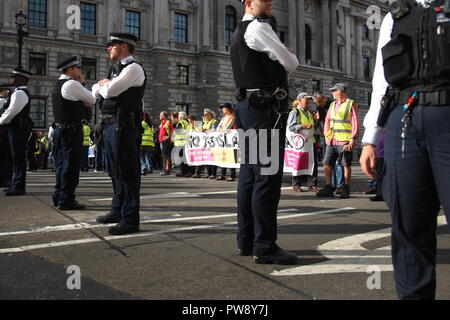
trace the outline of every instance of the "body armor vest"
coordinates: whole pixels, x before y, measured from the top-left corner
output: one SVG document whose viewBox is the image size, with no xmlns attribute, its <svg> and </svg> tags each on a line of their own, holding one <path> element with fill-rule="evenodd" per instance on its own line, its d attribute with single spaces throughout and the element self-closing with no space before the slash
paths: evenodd
<svg viewBox="0 0 450 320">
<path fill-rule="evenodd" d="M 277 61 L 272 61 L 266 53 L 253 50 L 246 44 L 244 37 L 246 31 L 249 25 L 252 21 L 242 21 L 238 26 L 232 37 L 230 52 L 234 77 L 237 89 L 242 89 L 281 88 L 288 88 L 287 73 L 282 65 Z"/>
<path fill-rule="evenodd" d="M 75 123 L 80 124 L 85 117 L 86 113 L 84 105 L 82 101 L 72 101 L 65 99 L 62 95 L 61 90 L 63 85 L 68 81 L 73 79 L 61 79 L 56 82 L 52 95 L 53 111 L 56 124 L 57 123 Z"/>
<path fill-rule="evenodd" d="M 135 113 L 140 117 L 142 112 L 143 104 L 143 98 L 146 86 L 147 79 L 145 75 L 145 79 L 143 85 L 139 87 L 131 87 L 124 92 L 118 96 L 107 99 L 101 99 L 100 104 L 100 108 L 103 115 L 117 115 L 119 106 L 124 114 L 131 113 Z M 119 76 L 122 71 L 128 66 L 134 63 L 142 65 L 135 61 L 131 61 L 126 64 L 122 64 L 118 67 L 118 71 L 111 74 L 109 74 L 107 78 L 111 80 Z"/>
<path fill-rule="evenodd" d="M 15 123 L 18 119 L 28 119 L 29 117 L 31 106 L 31 100 L 29 91 L 25 88 L 16 88 L 13 90 L 8 94 L 6 102 L 3 108 L 3 111 L 5 111 L 9 108 L 11 101 L 11 97 L 13 93 L 19 90 L 24 91 L 28 98 L 28 102 L 24 107 L 13 119 L 10 123 L 11 125 Z"/>
<path fill-rule="evenodd" d="M 405 12 L 401 15 L 393 15 L 394 23 L 390 41 L 382 49 L 383 62 L 386 81 L 395 89 L 419 91 L 436 91 L 450 87 L 450 17 L 441 6 L 445 2 L 441 0 L 434 1 L 430 7 L 424 8 L 412 0 L 401 0 Z"/>
</svg>

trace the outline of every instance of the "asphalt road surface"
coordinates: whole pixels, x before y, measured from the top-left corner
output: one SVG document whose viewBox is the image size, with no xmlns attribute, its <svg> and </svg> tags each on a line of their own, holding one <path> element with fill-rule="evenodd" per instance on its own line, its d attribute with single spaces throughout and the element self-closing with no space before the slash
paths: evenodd
<svg viewBox="0 0 450 320">
<path fill-rule="evenodd" d="M 174 174 L 162 177 L 157 173 L 143 177 L 141 193 L 141 233 L 124 236 L 109 236 L 106 227 L 95 222 L 96 216 L 108 213 L 112 192 L 110 180 L 105 173 L 82 173 L 77 191 L 78 200 L 88 206 L 85 211 L 61 211 L 51 205 L 51 195 L 54 184 L 54 175 L 50 170 L 28 173 L 27 196 L 10 198 L 0 195 L 0 299 L 136 299 L 165 300 L 264 300 L 365 299 L 370 300 L 397 299 L 394 284 L 390 253 L 390 215 L 384 202 L 369 202 L 369 196 L 362 193 L 368 186 L 368 180 L 355 165 L 351 199 L 321 199 L 309 192 L 295 193 L 289 185 L 290 177 L 285 176 L 278 216 L 278 243 L 282 248 L 298 255 L 298 264 L 293 266 L 259 265 L 252 262 L 251 257 L 239 257 L 236 253 L 236 194 L 237 182 L 176 178 Z M 450 299 L 450 242 L 445 219 L 440 215 L 438 233 L 437 299 Z"/>
</svg>

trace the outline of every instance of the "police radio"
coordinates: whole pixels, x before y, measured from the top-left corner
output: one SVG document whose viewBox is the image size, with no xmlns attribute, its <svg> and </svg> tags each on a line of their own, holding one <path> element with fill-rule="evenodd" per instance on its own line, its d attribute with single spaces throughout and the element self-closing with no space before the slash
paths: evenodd
<svg viewBox="0 0 450 320">
<path fill-rule="evenodd" d="M 405 0 L 397 0 L 399 1 L 394 1 L 391 5 L 391 9 L 390 11 L 394 19 L 394 20 L 398 20 L 407 15 L 410 11 L 410 9 Z"/>
</svg>

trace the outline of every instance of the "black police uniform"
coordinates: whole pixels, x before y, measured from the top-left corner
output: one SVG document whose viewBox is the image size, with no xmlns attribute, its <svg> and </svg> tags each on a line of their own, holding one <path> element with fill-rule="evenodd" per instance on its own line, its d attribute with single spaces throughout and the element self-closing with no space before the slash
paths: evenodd
<svg viewBox="0 0 450 320">
<path fill-rule="evenodd" d="M 278 129 L 280 138 L 279 143 L 279 169 L 276 175 L 261 175 L 261 169 L 266 165 L 262 165 L 259 156 L 256 164 L 250 163 L 249 150 L 249 141 L 245 142 L 245 159 L 241 163 L 237 197 L 238 223 L 237 243 L 241 255 L 254 255 L 256 263 L 273 263 L 273 261 L 264 262 L 256 257 L 262 257 L 282 252 L 276 243 L 277 237 L 277 210 L 280 197 L 283 172 L 285 139 L 285 131 L 283 127 L 287 120 L 288 100 L 278 101 L 272 94 L 279 88 L 288 89 L 287 74 L 284 68 L 279 62 L 271 60 L 267 54 L 250 49 L 245 42 L 244 36 L 249 25 L 253 21 L 241 21 L 233 34 L 230 51 L 235 82 L 238 89 L 236 110 L 235 114 L 237 129 L 247 130 L 254 129 L 258 132 L 262 129 Z M 258 94 L 250 93 L 245 89 L 260 89 Z M 283 119 L 279 119 L 279 111 L 284 109 Z M 291 262 L 295 262 L 296 257 L 287 257 Z M 258 98 L 257 94 L 269 96 L 266 98 Z M 270 146 L 270 133 L 266 142 Z M 263 24 L 268 22 L 262 19 Z"/>
<path fill-rule="evenodd" d="M 387 92 L 397 104 L 387 120 L 385 143 L 386 176 L 383 187 L 383 195 L 392 213 L 392 255 L 398 296 L 402 299 L 431 299 L 435 298 L 436 276 L 435 272 L 437 215 L 442 204 L 448 220 L 450 216 L 450 148 L 450 16 L 442 6 L 445 1 L 436 1 L 427 9 L 411 0 L 397 1 L 393 14 L 394 23 L 390 41 L 382 49 L 385 77 L 391 87 Z M 416 92 L 416 97 L 410 107 L 404 111 L 403 106 Z"/>
<path fill-rule="evenodd" d="M 107 161 L 107 171 L 112 180 L 114 190 L 111 211 L 107 216 L 98 217 L 97 221 L 101 223 L 109 223 L 118 222 L 119 224 L 108 231 L 113 234 L 120 234 L 138 231 L 140 220 L 140 185 L 141 181 L 140 150 L 142 138 L 142 118 L 143 100 L 146 84 L 146 76 L 143 85 L 139 87 L 131 87 L 116 97 L 100 100 L 100 106 L 103 117 L 102 121 L 104 126 L 103 135 Z M 127 63 L 118 65 L 113 72 L 109 72 L 107 79 L 112 80 L 120 75 L 125 68 L 133 64 L 141 65 L 137 62 L 132 60 Z M 127 34 L 111 34 L 112 41 L 126 42 L 130 40 L 136 42 L 136 38 Z"/>
<path fill-rule="evenodd" d="M 13 171 L 13 176 L 10 188 L 5 193 L 5 195 L 10 196 L 21 195 L 25 194 L 26 184 L 26 146 L 29 135 L 33 126 L 32 122 L 29 116 L 31 104 L 31 99 L 29 91 L 26 87 L 19 87 L 9 92 L 4 109 L 7 110 L 10 106 L 12 94 L 19 90 L 23 91 L 28 97 L 28 102 L 20 112 L 13 118 L 11 122 L 6 125 L 6 133 L 10 149 L 10 153 L 12 161 Z M 18 70 L 22 73 L 25 73 L 31 77 L 31 74 L 22 70 Z"/>
<path fill-rule="evenodd" d="M 83 132 L 81 122 L 84 118 L 86 113 L 83 101 L 71 101 L 64 98 L 61 91 L 64 84 L 73 79 L 59 79 L 55 84 L 52 95 L 53 112 L 55 120 L 55 126 L 53 140 L 55 154 L 54 155 L 56 175 L 56 181 L 55 190 L 53 196 L 53 204 L 63 210 L 81 210 L 86 207 L 76 201 L 75 191 L 79 183 L 79 175 L 82 156 L 83 136 Z M 60 63 L 57 69 L 65 69 L 72 64 L 76 62 L 76 57 L 72 57 Z"/>
<path fill-rule="evenodd" d="M 12 162 L 9 144 L 7 134 L 5 128 L 0 129 L 0 155 L 1 153 L 0 160 L 0 187 L 10 187 L 12 179 L 13 173 Z M 0 111 L 0 118 L 6 109 L 4 106 Z"/>
</svg>

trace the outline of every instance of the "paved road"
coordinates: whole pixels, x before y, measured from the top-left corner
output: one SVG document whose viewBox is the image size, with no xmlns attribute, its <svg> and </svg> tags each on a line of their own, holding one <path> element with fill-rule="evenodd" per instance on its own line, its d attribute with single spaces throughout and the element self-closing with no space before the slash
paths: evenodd
<svg viewBox="0 0 450 320">
<path fill-rule="evenodd" d="M 0 299 L 138 299 L 237 300 L 396 299 L 390 255 L 390 218 L 385 203 L 373 203 L 362 192 L 369 185 L 367 180 L 356 167 L 351 199 L 343 200 L 337 199 L 323 200 L 308 192 L 296 193 L 289 187 L 289 177 L 285 177 L 279 209 L 279 246 L 295 253 L 299 256 L 299 264 L 292 266 L 257 265 L 248 257 L 236 256 L 236 182 L 223 182 L 200 179 L 184 179 L 156 174 L 143 177 L 142 190 L 141 233 L 120 237 L 108 236 L 106 227 L 95 223 L 95 216 L 108 213 L 112 188 L 108 177 L 102 173 L 83 173 L 77 193 L 79 201 L 88 205 L 87 211 L 62 212 L 52 206 L 50 196 L 54 182 L 53 173 L 49 171 L 30 173 L 28 177 L 28 195 L 20 198 L 7 198 L 0 195 Z M 440 216 L 438 235 L 437 299 L 450 299 L 450 241 L 445 220 Z M 68 272 L 69 266 L 78 266 L 81 276 L 79 283 L 76 278 L 77 270 Z M 375 272 L 367 273 L 369 267 L 380 271 L 380 278 Z M 79 284 L 82 289 L 68 290 L 68 284 L 75 287 Z M 380 289 L 369 289 L 367 283 Z"/>
</svg>

